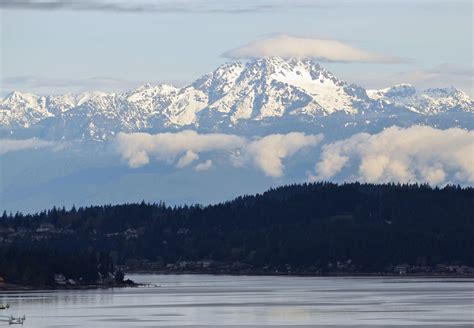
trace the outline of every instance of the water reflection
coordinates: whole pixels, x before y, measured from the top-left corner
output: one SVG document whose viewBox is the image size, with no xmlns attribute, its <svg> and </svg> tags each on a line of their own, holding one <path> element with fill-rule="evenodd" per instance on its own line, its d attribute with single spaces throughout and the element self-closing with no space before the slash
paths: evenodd
<svg viewBox="0 0 474 328">
<path fill-rule="evenodd" d="M 27 315 L 26 327 L 168 327 L 180 325 L 197 326 L 197 325 L 218 327 L 227 325 L 252 327 L 289 326 L 295 325 L 306 326 L 330 325 L 349 326 L 388 326 L 401 325 L 471 327 L 474 320 L 474 279 L 380 278 L 321 278 L 299 277 L 265 277 L 190 275 L 138 275 L 131 278 L 137 281 L 160 286 L 121 289 L 0 293 L 0 303 L 12 305 L 9 310 L 1 310 L 0 315 Z"/>
</svg>

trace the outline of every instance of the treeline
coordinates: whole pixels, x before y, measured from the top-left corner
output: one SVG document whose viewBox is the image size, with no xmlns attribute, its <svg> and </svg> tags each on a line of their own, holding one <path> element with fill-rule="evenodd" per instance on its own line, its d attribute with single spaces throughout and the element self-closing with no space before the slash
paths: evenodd
<svg viewBox="0 0 474 328">
<path fill-rule="evenodd" d="M 204 207 L 199 205 L 170 207 L 163 203 L 111 205 L 61 209 L 56 208 L 30 215 L 4 213 L 0 221 L 0 227 L 14 232 L 17 236 L 1 244 L 2 259 L 7 252 L 27 254 L 46 250 L 56 257 L 46 265 L 56 272 L 55 263 L 69 257 L 92 259 L 89 254 L 99 254 L 113 265 L 122 265 L 133 259 L 144 259 L 165 265 L 182 261 L 198 261 L 207 260 L 225 263 L 242 263 L 254 269 L 267 267 L 318 268 L 323 271 L 332 263 L 350 263 L 353 272 L 377 272 L 402 263 L 430 266 L 439 264 L 474 265 L 474 189 L 455 186 L 432 188 L 427 185 L 373 184 L 354 183 L 339 185 L 331 183 L 315 183 L 280 187 L 255 196 L 244 196 L 228 202 Z M 9 260 L 0 261 L 0 277 L 10 264 L 23 258 L 10 255 Z M 81 266 L 70 262 L 72 269 Z"/>
<path fill-rule="evenodd" d="M 56 282 L 54 278 L 56 274 L 60 274 L 69 279 L 72 279 L 76 285 L 90 285 L 99 283 L 101 277 L 105 277 L 114 276 L 117 271 L 111 264 L 108 254 L 106 255 L 89 251 L 79 252 L 62 252 L 61 249 L 35 248 L 22 248 L 18 246 L 14 247 L 2 247 L 0 250 L 0 275 L 5 282 L 29 286 L 55 286 Z M 124 280 L 122 276 L 121 281 L 117 281 L 118 284 Z"/>
</svg>

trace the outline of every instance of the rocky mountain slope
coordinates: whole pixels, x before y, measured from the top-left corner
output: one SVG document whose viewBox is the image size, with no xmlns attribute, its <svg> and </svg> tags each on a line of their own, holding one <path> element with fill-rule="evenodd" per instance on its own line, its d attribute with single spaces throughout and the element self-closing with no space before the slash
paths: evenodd
<svg viewBox="0 0 474 328">
<path fill-rule="evenodd" d="M 276 57 L 253 60 L 245 63 L 237 62 L 224 64 L 187 86 L 180 88 L 164 84 L 156 86 L 146 85 L 121 94 L 96 92 L 47 96 L 39 96 L 25 93 L 13 92 L 0 101 L 0 136 L 37 137 L 52 139 L 72 139 L 105 140 L 120 132 L 132 132 L 139 131 L 156 132 L 190 128 L 202 131 L 238 131 L 259 134 L 263 126 L 275 132 L 291 129 L 318 131 L 325 127 L 355 127 L 360 130 L 369 129 L 379 129 L 391 124 L 406 125 L 415 123 L 446 127 L 457 126 L 471 128 L 474 101 L 462 91 L 452 88 L 417 90 L 411 85 L 400 85 L 380 90 L 368 90 L 341 80 L 312 60 L 283 59 Z"/>
</svg>

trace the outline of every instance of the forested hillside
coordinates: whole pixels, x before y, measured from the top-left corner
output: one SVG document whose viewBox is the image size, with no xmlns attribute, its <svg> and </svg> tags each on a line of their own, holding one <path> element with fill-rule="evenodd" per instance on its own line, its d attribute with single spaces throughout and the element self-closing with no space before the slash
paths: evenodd
<svg viewBox="0 0 474 328">
<path fill-rule="evenodd" d="M 299 273 L 310 274 L 345 273 L 442 272 L 469 273 L 474 262 L 474 189 L 450 186 L 440 189 L 422 185 L 388 185 L 316 183 L 281 187 L 255 196 L 244 196 L 225 203 L 208 206 L 190 206 L 170 207 L 162 203 L 111 205 L 66 209 L 55 208 L 32 215 L 4 213 L 0 221 L 0 275 L 7 280 L 26 283 L 34 277 L 44 276 L 40 283 L 52 283 L 51 274 L 62 274 L 68 277 L 95 280 L 100 270 L 107 272 L 117 267 L 136 269 L 167 271 L 242 273 Z"/>
</svg>

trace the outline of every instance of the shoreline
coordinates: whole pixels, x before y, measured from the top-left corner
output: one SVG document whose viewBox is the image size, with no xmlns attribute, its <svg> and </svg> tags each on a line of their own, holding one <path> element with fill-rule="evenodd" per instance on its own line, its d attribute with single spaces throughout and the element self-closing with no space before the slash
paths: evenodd
<svg viewBox="0 0 474 328">
<path fill-rule="evenodd" d="M 247 272 L 243 273 L 233 272 L 224 272 L 180 271 L 173 272 L 167 271 L 134 270 L 125 272 L 128 274 L 141 275 L 207 275 L 224 276 L 273 277 L 306 277 L 321 278 L 325 277 L 330 278 L 378 278 L 425 278 L 456 279 L 473 279 L 474 275 L 470 274 L 445 274 L 409 273 L 405 274 L 383 273 L 327 273 L 323 274 L 309 273 L 282 273 L 260 272 Z M 102 285 L 95 284 L 91 285 L 61 286 L 33 286 L 13 284 L 0 284 L 0 293 L 3 292 L 56 291 L 73 290 L 94 290 L 120 288 L 150 286 L 149 284 L 143 283 L 137 283 L 122 284 Z"/>
<path fill-rule="evenodd" d="M 67 290 L 89 290 L 110 289 L 114 288 L 137 287 L 143 286 L 146 284 L 141 284 L 133 282 L 133 283 L 120 284 L 102 285 L 98 284 L 84 285 L 79 285 L 71 286 L 73 285 L 65 286 L 34 286 L 14 284 L 6 284 L 0 285 L 0 292 L 10 292 L 33 291 L 44 291 Z"/>
<path fill-rule="evenodd" d="M 165 271 L 143 270 L 130 270 L 125 273 L 129 275 L 133 274 L 140 275 L 148 274 L 153 275 L 205 275 L 228 276 L 267 276 L 271 277 L 275 276 L 282 277 L 355 277 L 399 277 L 407 277 L 430 278 L 474 278 L 474 274 L 461 274 L 455 273 L 451 274 L 441 273 L 408 273 L 404 274 L 388 273 L 339 273 L 335 272 L 329 273 L 306 273 L 264 272 L 230 272 L 208 271 Z"/>
</svg>

